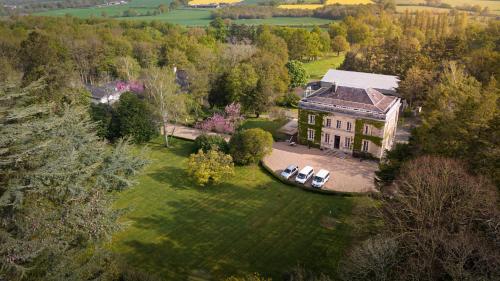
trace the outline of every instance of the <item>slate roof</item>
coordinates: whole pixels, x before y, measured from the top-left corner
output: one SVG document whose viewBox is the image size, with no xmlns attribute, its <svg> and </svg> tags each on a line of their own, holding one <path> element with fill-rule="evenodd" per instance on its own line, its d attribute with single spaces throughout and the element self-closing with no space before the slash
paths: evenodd
<svg viewBox="0 0 500 281">
<path fill-rule="evenodd" d="M 92 85 L 86 85 L 87 89 L 89 90 L 91 94 L 93 99 L 100 99 L 107 96 L 118 93 L 122 93 L 127 90 L 121 89 L 119 89 L 118 85 L 121 81 L 112 81 L 100 86 Z"/>
<path fill-rule="evenodd" d="M 372 88 L 363 89 L 343 86 L 334 86 L 324 87 L 316 91 L 309 96 L 302 99 L 299 105 L 302 108 L 306 108 L 324 111 L 330 111 L 347 113 L 359 115 L 364 115 L 369 114 L 378 119 L 383 118 L 385 115 L 400 98 L 393 96 L 387 96 Z"/>
<path fill-rule="evenodd" d="M 398 88 L 399 78 L 396 76 L 377 74 L 370 73 L 358 72 L 339 70 L 330 69 L 323 77 L 320 81 L 342 86 L 365 89 L 370 88 L 376 89 L 380 92 L 384 94 L 394 94 Z"/>
</svg>

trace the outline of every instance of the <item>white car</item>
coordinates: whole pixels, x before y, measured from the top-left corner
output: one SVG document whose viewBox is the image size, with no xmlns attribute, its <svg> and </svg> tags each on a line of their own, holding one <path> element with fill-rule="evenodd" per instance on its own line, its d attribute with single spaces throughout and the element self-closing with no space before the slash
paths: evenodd
<svg viewBox="0 0 500 281">
<path fill-rule="evenodd" d="M 312 177 L 314 176 L 314 169 L 310 166 L 306 166 L 299 172 L 295 180 L 299 183 L 304 184 Z"/>
<path fill-rule="evenodd" d="M 320 188 L 329 180 L 330 176 L 330 172 L 326 170 L 322 169 L 315 175 L 315 176 L 312 182 L 312 186 L 318 188 Z"/>
<path fill-rule="evenodd" d="M 288 180 L 289 179 L 297 173 L 299 168 L 297 165 L 289 165 L 281 174 L 281 175 L 283 178 Z"/>
</svg>

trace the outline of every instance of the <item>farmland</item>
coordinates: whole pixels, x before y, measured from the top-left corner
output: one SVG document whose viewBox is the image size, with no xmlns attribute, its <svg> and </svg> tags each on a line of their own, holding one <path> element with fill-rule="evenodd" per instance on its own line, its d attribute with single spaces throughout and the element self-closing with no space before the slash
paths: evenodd
<svg viewBox="0 0 500 281">
<path fill-rule="evenodd" d="M 498 15 L 500 14 L 500 1 L 486 0 L 442 0 L 442 3 L 450 5 L 454 7 L 458 7 L 466 5 L 478 5 L 482 7 L 488 7 L 491 12 Z M 445 8 L 438 8 L 432 7 L 420 6 L 420 4 L 426 4 L 425 0 L 396 0 L 397 6 L 398 4 L 397 11 L 399 12 L 406 11 L 404 10 L 414 11 L 418 10 L 423 11 L 427 10 L 428 11 L 437 11 L 439 12 L 449 10 Z"/>
<path fill-rule="evenodd" d="M 122 20 L 137 20 L 146 21 L 155 20 L 187 26 L 207 26 L 211 20 L 211 12 L 215 9 L 195 8 L 181 8 L 162 14 L 147 16 L 140 16 L 122 17 L 123 12 L 132 9 L 136 10 L 140 15 L 154 10 L 159 4 L 169 4 L 170 0 L 136 0 L 124 5 L 105 7 L 80 8 L 53 10 L 44 12 L 36 13 L 36 15 L 47 16 L 61 16 L 70 15 L 83 18 L 107 16 Z M 310 17 L 274 17 L 266 19 L 245 19 L 235 20 L 234 22 L 240 24 L 257 25 L 261 24 L 276 25 L 307 26 L 327 24 L 331 22 L 330 20 Z M 207 0 L 198 0 L 201 1 L 209 1 Z"/>
<path fill-rule="evenodd" d="M 282 9 L 303 9 L 312 10 L 320 8 L 326 5 L 332 5 L 336 4 L 347 5 L 368 4 L 370 4 L 374 2 L 370 0 L 327 0 L 325 4 L 289 4 L 279 5 L 278 7 Z"/>
</svg>

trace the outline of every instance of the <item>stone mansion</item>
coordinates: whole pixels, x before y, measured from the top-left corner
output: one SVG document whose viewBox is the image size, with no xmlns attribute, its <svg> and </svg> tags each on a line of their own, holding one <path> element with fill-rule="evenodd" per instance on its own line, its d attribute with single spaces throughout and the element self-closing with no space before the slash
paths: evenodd
<svg viewBox="0 0 500 281">
<path fill-rule="evenodd" d="M 349 154 L 360 155 L 369 155 L 376 158 L 382 158 L 385 151 L 391 149 L 393 144 L 401 105 L 401 100 L 396 95 L 399 81 L 398 77 L 385 75 L 337 70 L 329 70 L 313 89 L 309 86 L 299 104 L 298 137 L 299 143 L 316 147 L 341 151 Z"/>
</svg>

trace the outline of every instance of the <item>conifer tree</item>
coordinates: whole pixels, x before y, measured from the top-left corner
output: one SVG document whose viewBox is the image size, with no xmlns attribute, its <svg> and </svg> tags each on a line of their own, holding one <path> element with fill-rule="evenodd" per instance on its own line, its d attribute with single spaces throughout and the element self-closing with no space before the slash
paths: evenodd
<svg viewBox="0 0 500 281">
<path fill-rule="evenodd" d="M 77 275 L 85 273 L 77 269 L 88 270 L 81 260 L 84 255 L 90 263 L 95 252 L 88 250 L 96 247 L 118 227 L 115 222 L 116 212 L 111 209 L 111 192 L 124 189 L 131 185 L 130 177 L 145 164 L 145 161 L 131 154 L 126 143 L 122 141 L 114 147 L 110 148 L 95 135 L 96 125 L 90 122 L 86 108 L 66 106 L 56 113 L 54 104 L 36 102 L 36 92 L 43 91 L 45 86 L 38 83 L 32 84 L 24 88 L 0 86 L 0 266 L 0 280 L 17 280 L 24 278 L 39 280 L 83 280 L 88 278 Z M 102 274 L 105 270 L 94 268 L 96 274 Z"/>
</svg>

